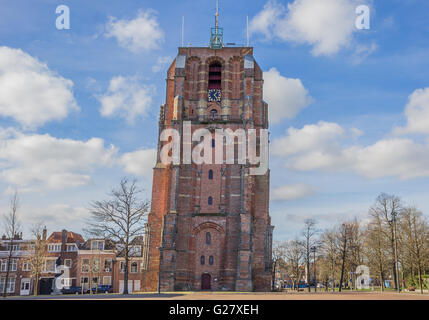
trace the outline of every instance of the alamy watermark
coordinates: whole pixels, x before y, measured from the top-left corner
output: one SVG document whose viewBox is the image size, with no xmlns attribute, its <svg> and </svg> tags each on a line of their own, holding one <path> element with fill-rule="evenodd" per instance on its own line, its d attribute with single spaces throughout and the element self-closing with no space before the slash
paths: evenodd
<svg viewBox="0 0 429 320">
<path fill-rule="evenodd" d="M 360 30 L 366 30 L 370 29 L 370 10 L 368 6 L 366 5 L 361 5 L 357 7 L 356 8 L 355 12 L 358 16 L 355 21 L 355 27 Z"/>
<path fill-rule="evenodd" d="M 61 14 L 57 17 L 56 22 L 56 28 L 59 30 L 65 30 L 63 29 L 69 30 L 70 28 L 70 10 L 68 6 L 66 5 L 58 5 L 56 9 L 56 14 Z"/>
<path fill-rule="evenodd" d="M 356 7 L 355 12 L 358 16 L 355 21 L 355 27 L 360 30 L 366 30 L 370 29 L 370 8 L 366 5 L 360 5 Z M 66 5 L 58 5 L 56 8 L 56 14 L 60 14 L 59 15 L 56 20 L 56 28 L 59 30 L 70 30 L 70 8 Z"/>
<path fill-rule="evenodd" d="M 176 165 L 193 163 L 198 165 L 207 164 L 234 164 L 249 165 L 249 175 L 264 175 L 268 169 L 268 161 L 269 145 L 268 136 L 269 134 L 267 129 L 236 129 L 235 131 L 229 128 L 226 129 L 218 128 L 211 130 L 204 128 L 198 128 L 192 134 L 192 125 L 190 121 L 183 121 L 182 136 L 178 130 L 172 128 L 164 129 L 160 135 L 160 141 L 165 143 L 162 147 L 160 153 L 160 161 L 166 165 L 172 164 Z M 237 146 L 237 157 L 235 153 L 235 146 Z"/>
</svg>

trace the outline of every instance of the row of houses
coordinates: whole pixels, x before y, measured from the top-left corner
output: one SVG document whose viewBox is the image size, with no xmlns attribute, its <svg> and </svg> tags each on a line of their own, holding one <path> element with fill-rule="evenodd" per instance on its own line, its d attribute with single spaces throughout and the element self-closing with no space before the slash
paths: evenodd
<svg viewBox="0 0 429 320">
<path fill-rule="evenodd" d="M 101 285 L 110 286 L 115 293 L 122 293 L 124 289 L 124 279 L 125 261 L 123 247 L 107 239 L 84 239 L 80 234 L 65 230 L 54 232 L 48 237 L 46 227 L 43 231 L 43 242 L 46 246 L 43 257 L 43 266 L 37 288 L 37 294 L 51 294 L 54 288 L 53 283 L 61 272 L 62 273 L 60 281 L 65 289 L 72 287 L 81 287 L 84 293 L 90 289 L 97 290 Z M 4 293 L 4 286 L 7 286 L 7 295 L 32 295 L 35 284 L 35 277 L 32 267 L 32 252 L 34 252 L 35 240 L 23 240 L 22 234 L 18 234 L 12 239 L 7 239 L 4 235 L 0 242 L 0 293 Z M 129 251 L 130 260 L 128 267 L 128 292 L 140 291 L 143 263 L 143 237 L 135 237 L 131 243 L 132 245 Z M 6 284 L 6 275 L 9 268 L 9 274 Z M 8 260 L 11 261 L 7 269 Z M 63 270 L 59 272 L 59 266 Z"/>
</svg>

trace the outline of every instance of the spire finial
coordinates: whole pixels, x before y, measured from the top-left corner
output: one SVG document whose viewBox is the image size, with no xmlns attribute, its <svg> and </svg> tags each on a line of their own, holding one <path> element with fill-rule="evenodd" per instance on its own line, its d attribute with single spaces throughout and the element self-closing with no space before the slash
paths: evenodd
<svg viewBox="0 0 429 320">
<path fill-rule="evenodd" d="M 215 49 L 221 49 L 223 45 L 223 29 L 219 27 L 219 0 L 216 0 L 216 4 L 215 23 L 215 28 L 211 28 L 210 48 Z"/>
<path fill-rule="evenodd" d="M 216 0 L 216 13 L 215 15 L 216 19 L 215 23 L 215 27 L 218 28 L 219 16 L 219 0 Z"/>
</svg>

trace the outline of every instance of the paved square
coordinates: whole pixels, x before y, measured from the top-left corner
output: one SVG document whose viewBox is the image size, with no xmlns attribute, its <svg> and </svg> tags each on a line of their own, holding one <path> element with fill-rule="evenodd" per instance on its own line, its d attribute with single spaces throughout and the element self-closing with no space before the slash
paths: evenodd
<svg viewBox="0 0 429 320">
<path fill-rule="evenodd" d="M 337 293 L 328 292 L 308 293 L 304 292 L 264 293 L 248 293 L 226 292 L 173 292 L 169 293 L 163 293 L 159 295 L 156 293 L 143 293 L 127 295 L 126 296 L 117 294 L 83 295 L 38 296 L 36 297 L 29 296 L 25 297 L 10 297 L 6 299 L 17 299 L 58 300 L 104 300 L 102 299 L 111 300 L 177 300 L 288 300 L 292 301 L 297 300 L 429 300 L 429 294 L 409 293 L 383 292 L 349 292 Z"/>
</svg>

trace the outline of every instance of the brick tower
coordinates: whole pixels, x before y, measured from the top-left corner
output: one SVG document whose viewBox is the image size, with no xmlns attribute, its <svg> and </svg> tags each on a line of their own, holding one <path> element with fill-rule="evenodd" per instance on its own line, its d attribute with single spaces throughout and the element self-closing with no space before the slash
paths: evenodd
<svg viewBox="0 0 429 320">
<path fill-rule="evenodd" d="M 271 287 L 271 263 L 272 229 L 269 213 L 269 171 L 262 175 L 249 175 L 249 164 L 162 164 L 160 157 L 161 150 L 165 142 L 159 142 L 157 162 L 154 168 L 151 210 L 149 214 L 145 240 L 145 254 L 147 258 L 144 267 L 142 290 L 155 291 L 159 288 L 163 291 L 190 290 L 268 291 Z M 263 73 L 253 57 L 253 47 L 225 47 L 222 43 L 222 29 L 218 27 L 216 13 L 216 27 L 211 30 L 210 47 L 179 47 L 177 56 L 169 68 L 166 81 L 166 102 L 160 109 L 159 128 L 160 136 L 163 129 L 175 129 L 182 134 L 184 121 L 192 124 L 192 133 L 203 127 L 212 132 L 216 129 L 268 129 L 268 106 L 263 100 Z M 182 138 L 180 147 L 182 155 L 185 142 Z M 236 138 L 235 145 L 236 155 L 239 144 Z"/>
</svg>

